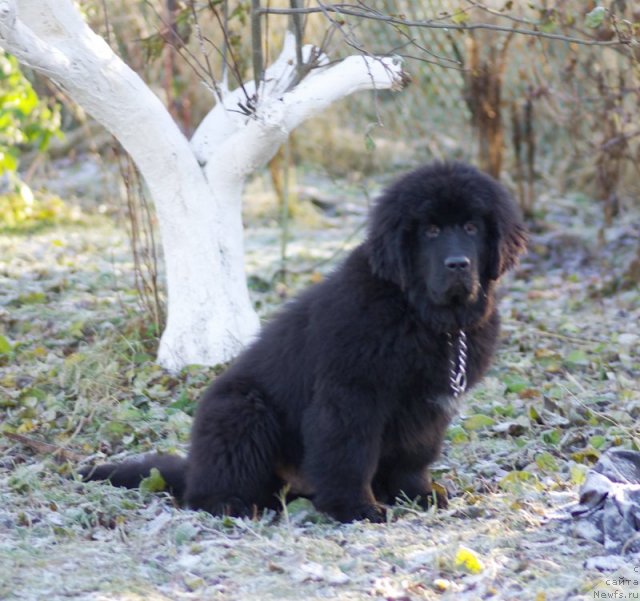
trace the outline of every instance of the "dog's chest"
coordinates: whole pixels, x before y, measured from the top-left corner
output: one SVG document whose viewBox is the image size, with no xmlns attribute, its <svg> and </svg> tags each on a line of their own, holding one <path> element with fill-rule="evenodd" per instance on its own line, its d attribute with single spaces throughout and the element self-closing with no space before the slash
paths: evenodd
<svg viewBox="0 0 640 601">
<path fill-rule="evenodd" d="M 438 447 L 449 423 L 458 411 L 461 404 L 461 395 L 455 396 L 451 381 L 458 363 L 454 348 L 448 345 L 444 336 L 441 344 L 433 345 L 433 339 L 426 344 L 416 344 L 412 352 L 404 356 L 410 358 L 405 364 L 403 377 L 396 380 L 397 389 L 387 391 L 396 397 L 387 405 L 392 408 L 387 418 L 383 446 L 383 453 L 400 451 L 420 453 L 426 448 Z M 475 384 L 480 378 L 484 369 L 476 359 L 477 351 L 474 338 L 470 336 L 465 377 L 470 385 Z"/>
<path fill-rule="evenodd" d="M 398 405 L 386 424 L 383 440 L 383 455 L 392 454 L 399 452 L 422 455 L 440 446 L 446 428 L 457 411 L 458 401 L 451 396 L 440 396 L 436 398 L 419 397 L 407 398 Z"/>
</svg>

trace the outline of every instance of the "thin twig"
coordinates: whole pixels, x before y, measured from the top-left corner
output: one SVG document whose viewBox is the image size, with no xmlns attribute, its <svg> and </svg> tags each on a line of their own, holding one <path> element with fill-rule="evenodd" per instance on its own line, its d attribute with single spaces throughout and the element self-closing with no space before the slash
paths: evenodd
<svg viewBox="0 0 640 601">
<path fill-rule="evenodd" d="M 281 227 L 281 243 L 280 247 L 281 255 L 281 266 L 282 282 L 286 284 L 287 274 L 287 249 L 290 235 L 289 228 L 289 213 L 290 207 L 289 198 L 290 194 L 289 183 L 290 143 L 290 138 L 283 144 L 283 162 L 282 171 L 284 183 L 282 188 Z"/>
<path fill-rule="evenodd" d="M 156 9 L 150 0 L 145 0 L 145 2 L 155 14 L 160 23 L 171 33 L 165 40 L 181 57 L 197 75 L 200 79 L 206 82 L 208 74 L 206 68 L 202 65 L 198 59 L 188 48 L 185 42 L 179 37 L 177 33 Z M 175 39 L 180 41 L 180 46 L 175 43 Z M 211 82 L 213 83 L 215 88 L 215 82 Z"/>
<path fill-rule="evenodd" d="M 440 64 L 440 61 L 456 63 L 455 59 L 439 55 L 434 52 L 430 49 L 417 42 L 415 38 L 411 36 L 399 26 L 395 26 L 394 29 L 402 36 L 406 38 L 410 43 L 423 52 L 433 57 L 437 62 L 422 58 L 414 57 L 424 62 L 441 66 L 447 66 Z M 382 16 L 385 14 L 368 7 L 363 6 L 363 10 L 367 10 L 368 14 L 376 14 Z M 453 14 L 459 14 L 466 11 L 462 10 L 448 15 L 446 16 L 453 16 Z M 412 6 L 411 14 L 415 14 L 415 6 Z M 392 50 L 389 54 L 396 54 Z M 443 19 L 447 17 L 439 17 Z M 359 4 L 362 5 L 361 1 Z"/>
<path fill-rule="evenodd" d="M 194 24 L 194 26 L 201 53 L 204 58 L 207 73 L 213 86 L 213 88 L 218 99 L 221 103 L 223 99 L 221 90 L 215 77 L 208 55 L 204 46 L 204 39 L 200 25 L 196 9 L 194 0 L 191 0 L 189 4 Z"/>
<path fill-rule="evenodd" d="M 106 0 L 102 0 L 102 6 L 104 15 L 105 31 L 105 35 L 107 43 L 111 46 L 111 27 L 108 10 Z"/>
<path fill-rule="evenodd" d="M 466 0 L 466 2 L 470 4 L 472 8 L 475 8 L 492 15 L 515 23 L 522 24 L 534 27 L 537 27 L 541 23 L 524 18 L 511 15 L 505 12 L 504 13 L 473 0 Z"/>
<path fill-rule="evenodd" d="M 225 69 L 230 66 L 236 79 L 236 82 L 242 91 L 247 103 L 250 99 L 249 95 L 245 87 L 242 75 L 239 68 L 239 62 L 234 54 L 232 45 L 229 36 L 228 23 L 227 4 L 225 1 L 224 8 L 225 6 L 224 20 L 222 20 L 215 6 L 211 5 L 211 8 L 221 28 L 224 40 L 224 47 L 225 51 L 222 56 Z M 227 60 L 227 51 L 231 60 Z"/>
<path fill-rule="evenodd" d="M 80 462 L 86 459 L 86 456 L 77 453 L 59 446 L 43 442 L 20 434 L 9 432 L 4 432 L 4 436 L 29 448 L 42 455 L 52 455 L 57 459 L 61 459 L 65 461 Z"/>
<path fill-rule="evenodd" d="M 512 27 L 483 23 L 466 24 L 450 23 L 441 23 L 434 20 L 417 20 L 405 19 L 390 15 L 383 15 L 372 12 L 366 12 L 361 8 L 341 4 L 339 5 L 324 5 L 317 7 L 312 7 L 295 9 L 287 8 L 260 8 L 260 14 L 268 14 L 281 15 L 323 13 L 334 13 L 371 20 L 375 20 L 410 27 L 418 27 L 430 29 L 436 29 L 466 31 L 483 30 L 494 31 L 504 33 L 509 33 L 513 31 Z M 631 40 L 615 40 L 603 41 L 556 34 L 529 29 L 518 29 L 518 33 L 527 36 L 550 39 L 590 46 L 608 46 L 613 47 L 631 45 Z"/>
<path fill-rule="evenodd" d="M 303 33 L 302 16 L 298 13 L 291 14 L 291 23 L 296 43 L 296 55 L 298 75 L 298 80 L 301 80 L 305 76 L 302 74 L 303 66 L 303 57 L 302 53 Z M 294 9 L 299 8 L 298 4 L 298 0 L 290 0 L 290 6 Z"/>
<path fill-rule="evenodd" d="M 603 340 L 600 340 L 588 338 L 582 338 L 571 336 L 564 335 L 559 333 L 546 330 L 539 327 L 534 327 L 536 334 L 578 344 L 590 345 L 591 344 L 601 344 L 607 341 Z"/>
<path fill-rule="evenodd" d="M 258 97 L 260 88 L 260 84 L 263 78 L 263 52 L 262 48 L 261 15 L 260 0 L 252 0 L 251 19 L 251 33 L 252 57 L 254 76 L 256 97 Z"/>
</svg>

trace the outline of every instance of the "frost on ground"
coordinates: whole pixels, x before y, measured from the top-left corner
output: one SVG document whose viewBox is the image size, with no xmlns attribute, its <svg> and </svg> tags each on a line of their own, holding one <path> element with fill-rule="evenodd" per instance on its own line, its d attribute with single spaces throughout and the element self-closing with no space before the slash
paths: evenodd
<svg viewBox="0 0 640 601">
<path fill-rule="evenodd" d="M 597 242 L 597 208 L 554 197 L 545 204 L 545 225 L 535 228 L 530 252 L 518 272 L 504 282 L 501 306 L 504 319 L 502 347 L 485 383 L 468 395 L 462 413 L 452 426 L 436 475 L 452 496 L 449 510 L 422 512 L 406 502 L 389 511 L 388 525 L 338 525 L 323 518 L 306 501 L 291 503 L 279 518 L 270 513 L 255 521 L 216 518 L 175 508 L 168 497 L 75 482 L 70 476 L 75 460 L 70 454 L 58 459 L 11 436 L 16 434 L 93 458 L 157 449 L 185 452 L 192 411 L 199 393 L 216 371 L 190 368 L 173 377 L 153 364 L 156 340 L 136 301 L 126 235 L 107 221 L 25 235 L 0 234 L 0 599 L 40 600 L 325 599 L 363 600 L 476 599 L 594 599 L 594 590 L 612 593 L 611 575 L 640 564 L 640 557 L 606 557 L 602 547 L 580 537 L 580 527 L 563 519 L 589 466 L 609 446 L 640 447 L 637 422 L 640 411 L 640 294 L 636 288 L 611 293 L 634 252 L 640 230 L 639 215 L 627 215 Z M 361 209 L 318 219 L 323 226 L 313 230 L 292 225 L 288 285 L 277 282 L 280 251 L 279 232 L 267 218 L 247 231 L 248 267 L 255 303 L 266 317 L 288 294 L 321 277 L 342 247 L 352 244 L 363 218 Z"/>
</svg>

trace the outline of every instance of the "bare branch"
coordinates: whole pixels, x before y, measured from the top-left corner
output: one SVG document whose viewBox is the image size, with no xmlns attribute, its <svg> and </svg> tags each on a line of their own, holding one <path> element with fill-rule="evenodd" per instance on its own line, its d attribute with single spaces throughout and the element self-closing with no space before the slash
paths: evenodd
<svg viewBox="0 0 640 601">
<path fill-rule="evenodd" d="M 201 54 L 204 58 L 206 70 L 207 73 L 213 86 L 213 89 L 217 97 L 218 101 L 222 101 L 222 92 L 214 74 L 212 66 L 210 62 L 208 54 L 204 46 L 204 40 L 194 0 L 190 0 L 189 6 L 193 20 L 196 34 Z"/>
<path fill-rule="evenodd" d="M 249 96 L 244 86 L 243 78 L 239 68 L 239 62 L 234 54 L 232 45 L 229 36 L 229 29 L 228 25 L 229 21 L 228 8 L 227 2 L 224 2 L 223 7 L 224 13 L 222 19 L 213 2 L 209 2 L 209 6 L 217 20 L 224 38 L 224 45 L 222 53 L 223 67 L 223 85 L 228 86 L 226 72 L 229 67 L 233 72 L 236 81 L 243 92 L 245 97 L 245 101 L 249 101 Z M 227 53 L 229 57 L 227 60 Z"/>
<path fill-rule="evenodd" d="M 501 12 L 474 0 L 466 0 L 467 3 L 471 5 L 471 8 L 475 8 L 502 19 L 508 20 L 518 24 L 522 24 L 533 27 L 535 27 L 539 24 L 529 19 L 524 18 L 511 15 L 505 12 Z"/>
<path fill-rule="evenodd" d="M 55 459 L 77 463 L 85 460 L 86 456 L 80 454 L 63 447 L 43 442 L 20 434 L 9 432 L 4 432 L 4 436 L 9 439 L 19 443 L 42 455 L 53 455 Z"/>
<path fill-rule="evenodd" d="M 296 59 L 298 72 L 297 79 L 299 82 L 304 76 L 304 70 L 302 53 L 303 33 L 302 15 L 295 13 L 290 16 L 292 29 L 295 37 L 296 45 Z M 298 0 L 290 0 L 290 6 L 294 9 L 298 8 Z"/>
<path fill-rule="evenodd" d="M 509 33 L 513 32 L 513 27 L 486 23 L 474 23 L 470 24 L 458 23 L 444 23 L 434 20 L 423 20 L 405 19 L 397 16 L 381 14 L 375 11 L 367 10 L 361 6 L 346 4 L 335 4 L 314 7 L 291 9 L 293 8 L 260 8 L 258 13 L 266 15 L 270 14 L 281 15 L 322 13 L 333 13 L 411 27 L 418 27 L 430 29 L 456 30 L 461 31 L 487 30 L 503 33 Z M 518 34 L 534 37 L 549 39 L 590 46 L 630 46 L 633 40 L 613 40 L 603 41 L 589 38 L 568 36 L 561 34 L 557 34 L 531 29 L 517 29 Z"/>
<path fill-rule="evenodd" d="M 105 29 L 105 37 L 108 44 L 111 44 L 112 41 L 111 36 L 111 26 L 109 18 L 108 9 L 106 4 L 106 0 L 101 1 L 104 19 Z"/>
<path fill-rule="evenodd" d="M 252 56 L 256 95 L 258 95 L 260 88 L 260 82 L 263 76 L 263 57 L 262 42 L 260 0 L 252 0 L 251 19 L 252 49 Z"/>
<path fill-rule="evenodd" d="M 169 34 L 164 38 L 166 43 L 176 52 L 203 82 L 217 94 L 219 92 L 219 88 L 212 71 L 208 62 L 208 58 L 205 52 L 203 52 L 208 66 L 202 64 L 197 56 L 189 50 L 188 46 L 178 33 L 175 27 L 163 17 L 150 0 L 144 1 L 155 14 L 158 20 Z M 191 6 L 193 9 L 193 2 Z"/>
</svg>

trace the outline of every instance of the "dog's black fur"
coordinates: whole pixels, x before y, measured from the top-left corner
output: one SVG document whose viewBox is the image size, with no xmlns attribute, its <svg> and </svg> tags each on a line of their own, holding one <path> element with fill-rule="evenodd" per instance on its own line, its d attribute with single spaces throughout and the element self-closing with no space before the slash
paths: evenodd
<svg viewBox="0 0 640 601">
<path fill-rule="evenodd" d="M 496 280 L 515 264 L 527 241 L 516 207 L 501 184 L 475 169 L 460 163 L 435 163 L 409 173 L 390 186 L 378 201 L 372 213 L 367 237 L 334 273 L 293 300 L 263 330 L 258 339 L 208 388 L 199 405 L 192 432 L 191 449 L 187 460 L 154 454 L 139 462 L 100 466 L 84 472 L 86 479 L 109 479 L 116 484 L 133 487 L 156 466 L 186 506 L 217 514 L 252 515 L 261 508 L 278 508 L 277 494 L 287 483 L 291 494 L 309 495 L 316 507 L 341 521 L 364 519 L 380 521 L 385 517 L 380 503 L 391 503 L 401 494 L 427 502 L 433 496 L 429 467 L 440 451 L 445 431 L 456 408 L 449 380 L 452 351 L 448 341 L 464 330 L 468 345 L 468 387 L 475 385 L 488 367 L 497 343 L 499 324 L 494 292 Z"/>
</svg>

